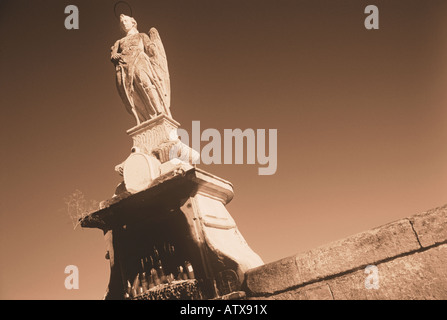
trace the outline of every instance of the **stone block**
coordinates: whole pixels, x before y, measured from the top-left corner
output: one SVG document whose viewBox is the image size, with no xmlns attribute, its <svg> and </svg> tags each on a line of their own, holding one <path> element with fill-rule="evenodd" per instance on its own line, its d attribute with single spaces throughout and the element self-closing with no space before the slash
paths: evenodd
<svg viewBox="0 0 447 320">
<path fill-rule="evenodd" d="M 365 282 L 367 275 L 364 271 L 364 269 L 329 280 L 328 282 L 335 300 L 403 300 L 426 299 L 436 299 L 443 300 L 447 299 L 447 245 L 442 245 L 422 252 L 418 252 L 389 261 L 377 265 L 378 271 L 378 289 L 366 289 Z"/>
<path fill-rule="evenodd" d="M 413 225 L 415 231 L 422 246 L 422 247 L 426 247 L 447 241 L 447 205 L 439 208 L 433 209 L 419 215 L 415 215 L 409 219 Z"/>
<path fill-rule="evenodd" d="M 246 274 L 246 286 L 248 291 L 254 295 L 259 295 L 272 294 L 275 292 L 294 286 L 301 281 L 297 271 L 295 257 L 289 257 L 278 261 L 264 265 L 254 269 L 249 270 Z"/>
<path fill-rule="evenodd" d="M 280 291 L 284 291 L 290 288 L 304 285 L 350 271 L 406 253 L 420 249 L 418 241 L 410 223 L 406 218 L 375 229 L 369 230 L 309 251 L 251 270 L 246 275 L 246 285 L 248 291 L 255 295 L 271 294 Z"/>
<path fill-rule="evenodd" d="M 397 256 L 401 254 L 413 251 L 420 248 L 416 237 L 408 220 L 404 219 L 381 227 L 364 232 L 355 235 L 309 251 L 296 256 L 298 272 L 303 283 L 325 278 L 370 264 Z"/>
<path fill-rule="evenodd" d="M 274 295 L 268 298 L 274 300 L 333 300 L 333 296 L 329 287 L 326 283 L 318 283 L 316 284 L 312 284 L 298 289 L 292 290 Z"/>
</svg>

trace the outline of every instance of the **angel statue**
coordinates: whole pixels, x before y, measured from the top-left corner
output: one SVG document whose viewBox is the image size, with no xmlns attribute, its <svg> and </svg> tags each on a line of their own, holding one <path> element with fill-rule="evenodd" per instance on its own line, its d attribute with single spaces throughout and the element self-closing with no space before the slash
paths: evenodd
<svg viewBox="0 0 447 320">
<path fill-rule="evenodd" d="M 116 42 L 111 49 L 111 59 L 115 66 L 116 70 L 116 83 L 119 94 L 128 112 L 134 115 L 138 124 L 162 114 L 172 117 L 170 110 L 170 81 L 166 55 L 161 39 L 158 32 L 155 28 L 151 28 L 148 34 L 144 33 L 139 33 L 137 29 L 137 23 L 134 18 L 121 14 L 120 17 L 120 25 L 126 36 Z"/>
</svg>

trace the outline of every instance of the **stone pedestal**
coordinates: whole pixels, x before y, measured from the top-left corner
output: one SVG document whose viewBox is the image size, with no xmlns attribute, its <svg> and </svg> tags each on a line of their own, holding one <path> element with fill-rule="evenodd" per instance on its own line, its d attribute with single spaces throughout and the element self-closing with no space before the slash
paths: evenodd
<svg viewBox="0 0 447 320">
<path fill-rule="evenodd" d="M 161 245 L 166 249 L 166 243 L 176 243 L 176 264 L 194 265 L 194 276 L 189 275 L 189 287 L 199 290 L 196 294 L 204 299 L 244 296 L 240 291 L 246 270 L 263 265 L 261 258 L 252 251 L 239 231 L 234 220 L 225 207 L 233 198 L 233 188 L 231 183 L 195 167 L 194 162 L 199 158 L 199 154 L 181 142 L 178 137 L 177 130 L 179 123 L 163 114 L 126 131 L 133 140 L 133 147 L 130 156 L 116 168 L 125 180 L 117 187 L 114 197 L 101 203 L 100 210 L 89 215 L 81 221 L 82 227 L 103 229 L 107 245 L 107 256 L 110 260 L 111 274 L 106 299 L 123 299 L 129 283 L 137 283 L 141 272 L 136 266 L 146 258 L 152 247 Z M 149 292 L 146 287 L 145 292 L 132 298 L 139 299 L 153 297 L 156 292 Z M 169 273 L 175 273 L 172 263 L 173 258 L 168 255 L 165 261 Z M 178 292 L 185 284 L 176 282 Z"/>
<path fill-rule="evenodd" d="M 130 156 L 122 163 L 115 168 L 118 173 L 124 177 L 124 184 L 118 187 L 116 194 L 118 196 L 120 192 L 127 191 L 133 193 L 139 192 L 150 187 L 154 180 L 158 177 L 170 171 L 180 163 L 184 163 L 195 164 L 200 157 L 199 153 L 180 141 L 178 135 L 177 130 L 180 124 L 171 118 L 164 115 L 160 115 L 155 118 L 145 122 L 128 130 L 127 133 L 133 139 L 133 145 Z"/>
<path fill-rule="evenodd" d="M 261 258 L 250 248 L 238 229 L 234 220 L 225 207 L 233 198 L 233 188 L 231 183 L 188 164 L 178 163 L 172 170 L 154 180 L 150 188 L 134 194 L 124 193 L 102 203 L 102 209 L 89 215 L 80 222 L 84 228 L 99 228 L 103 230 L 106 238 L 111 268 L 111 275 L 107 299 L 119 299 L 123 297 L 123 289 L 128 280 L 135 276 L 135 271 L 132 267 L 146 247 L 150 248 L 154 242 L 162 242 L 166 239 L 178 243 L 185 260 L 191 261 L 204 299 L 213 299 L 239 291 L 244 280 L 244 275 L 247 270 L 263 265 Z"/>
<path fill-rule="evenodd" d="M 155 156 L 162 164 L 178 156 L 182 153 L 188 156 L 189 160 L 185 162 L 194 163 L 199 158 L 199 154 L 195 151 L 182 143 L 178 137 L 177 130 L 180 125 L 178 122 L 164 115 L 160 115 L 155 118 L 147 121 L 139 125 L 128 130 L 127 134 L 133 138 L 133 151 Z"/>
<path fill-rule="evenodd" d="M 154 118 L 128 130 L 127 134 L 133 138 L 133 147 L 136 151 L 144 153 L 148 155 L 158 155 L 161 147 L 172 145 L 178 142 L 177 128 L 181 125 L 174 120 L 164 115 L 159 115 L 158 117 Z M 165 158 L 158 159 L 163 163 L 169 160 Z"/>
</svg>

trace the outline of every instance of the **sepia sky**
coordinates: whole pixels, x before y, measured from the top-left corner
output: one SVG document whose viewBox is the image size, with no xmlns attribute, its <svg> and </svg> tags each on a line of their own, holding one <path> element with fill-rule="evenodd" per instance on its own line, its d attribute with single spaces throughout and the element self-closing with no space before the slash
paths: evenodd
<svg viewBox="0 0 447 320">
<path fill-rule="evenodd" d="M 268 263 L 447 203 L 447 2 L 443 0 L 368 1 L 274 0 L 129 0 L 141 33 L 153 26 L 159 31 L 167 53 L 171 77 L 173 117 L 190 131 L 192 121 L 200 121 L 202 129 L 278 129 L 278 169 L 274 176 L 258 176 L 258 165 L 200 165 L 203 169 L 232 182 L 235 189 L 235 198 L 227 207 L 250 246 Z M 63 200 L 78 188 L 90 199 L 100 201 L 111 197 L 120 178 L 113 168 L 128 157 L 132 143 L 125 131 L 134 125 L 134 119 L 126 111 L 116 91 L 114 68 L 110 60 L 110 47 L 122 36 L 113 9 L 115 1 L 57 0 L 0 0 L 0 61 L 2 74 L 0 78 L 1 134 L 1 252 L 0 299 L 102 299 L 108 283 L 109 269 L 102 232 L 98 230 L 73 228 Z M 364 7 L 374 3 L 380 10 L 380 30 L 365 30 Z M 67 291 L 64 286 L 66 265 L 77 265 L 80 272 L 80 290 Z M 77 5 L 80 12 L 80 30 L 66 30 L 64 9 L 69 4 Z"/>
</svg>

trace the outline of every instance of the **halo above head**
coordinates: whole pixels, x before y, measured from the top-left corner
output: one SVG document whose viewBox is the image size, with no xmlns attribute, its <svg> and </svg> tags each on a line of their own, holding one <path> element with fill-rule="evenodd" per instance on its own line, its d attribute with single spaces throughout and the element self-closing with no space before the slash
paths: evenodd
<svg viewBox="0 0 447 320">
<path fill-rule="evenodd" d="M 133 17 L 132 8 L 128 2 L 124 1 L 119 1 L 115 3 L 114 8 L 115 17 L 119 20 L 120 14 L 124 13 L 122 12 L 118 12 L 117 9 L 120 4 L 128 5 L 127 6 L 130 11 L 130 14 L 125 14 L 131 17 Z"/>
</svg>

